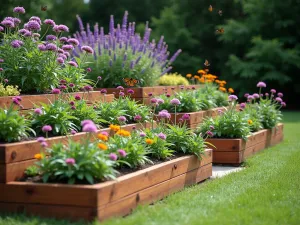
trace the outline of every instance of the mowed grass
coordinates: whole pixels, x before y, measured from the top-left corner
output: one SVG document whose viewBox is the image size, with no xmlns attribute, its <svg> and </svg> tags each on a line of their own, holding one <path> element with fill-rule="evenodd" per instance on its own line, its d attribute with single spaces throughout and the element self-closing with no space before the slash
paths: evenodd
<svg viewBox="0 0 300 225">
<path fill-rule="evenodd" d="M 285 137 L 282 143 L 257 154 L 246 162 L 247 168 L 238 173 L 234 173 L 222 178 L 205 182 L 186 189 L 150 206 L 144 206 L 140 207 L 131 215 L 124 218 L 119 218 L 113 219 L 100 224 L 106 225 L 114 225 L 118 224 L 127 225 L 178 225 L 186 224 L 190 225 L 213 224 L 227 225 L 238 224 L 244 224 L 296 225 L 300 224 L 300 112 L 285 112 L 284 117 L 285 127 L 284 131 Z M 0 225 L 17 225 L 21 224 L 30 225 L 61 225 L 74 224 L 83 225 L 88 224 L 83 222 L 73 223 L 60 220 L 41 219 L 37 217 L 27 217 L 23 215 L 1 215 L 0 220 Z M 96 220 L 93 224 L 99 224 Z"/>
</svg>

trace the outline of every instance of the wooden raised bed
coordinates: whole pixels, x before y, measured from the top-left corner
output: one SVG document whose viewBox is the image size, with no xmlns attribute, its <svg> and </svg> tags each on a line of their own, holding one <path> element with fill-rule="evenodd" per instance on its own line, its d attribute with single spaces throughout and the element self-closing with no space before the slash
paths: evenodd
<svg viewBox="0 0 300 225">
<path fill-rule="evenodd" d="M 102 220 L 113 217 L 126 215 L 139 205 L 152 203 L 165 197 L 190 185 L 195 184 L 209 178 L 212 174 L 212 150 L 208 149 L 200 162 L 195 156 L 186 156 L 175 159 L 129 174 L 120 177 L 113 181 L 109 181 L 93 185 L 44 184 L 40 183 L 18 182 L 11 182 L 7 184 L 0 184 L 0 211 L 19 213 L 25 212 L 26 214 L 47 217 L 61 218 L 73 220 L 85 219 L 90 221 L 96 218 Z"/>
<path fill-rule="evenodd" d="M 207 139 L 207 141 L 213 144 L 217 148 L 213 148 L 213 163 L 228 164 L 234 164 L 238 165 L 243 162 L 247 158 L 252 155 L 270 146 L 277 144 L 283 140 L 283 124 L 279 124 L 277 127 L 270 130 L 266 129 L 256 132 L 251 135 L 249 135 L 247 141 L 240 139 L 221 139 L 215 138 Z"/>
<path fill-rule="evenodd" d="M 39 105 L 39 103 L 45 103 L 54 102 L 57 97 L 56 95 L 52 94 L 43 94 L 41 95 L 21 95 L 22 101 L 21 100 L 21 105 L 23 106 L 22 110 L 27 110 L 32 109 L 36 106 L 34 105 Z M 114 97 L 112 94 L 106 95 L 105 96 L 98 91 L 92 91 L 88 92 L 77 92 L 65 94 L 63 94 L 63 96 L 67 96 L 72 95 L 70 96 L 80 95 L 78 96 L 83 97 L 88 101 L 86 102 L 90 104 L 94 102 L 101 101 L 109 102 L 113 101 Z M 12 101 L 13 96 L 10 96 L 6 97 L 0 97 L 0 107 L 3 108 L 8 108 L 10 105 Z"/>
<path fill-rule="evenodd" d="M 32 140 L 30 141 L 25 141 L 21 142 L 0 144 L 0 183 L 5 183 L 17 180 L 23 176 L 25 170 L 28 166 L 32 165 L 37 161 L 34 159 L 34 155 L 41 152 L 41 148 L 40 143 L 36 140 Z M 49 147 L 56 143 L 68 143 L 69 138 L 75 141 L 79 141 L 86 136 L 86 132 L 81 132 L 74 135 L 53 137 L 46 139 Z M 122 129 L 126 130 L 131 131 L 134 126 L 138 129 L 145 127 L 147 128 L 151 127 L 151 123 L 146 123 L 142 124 L 131 124 L 122 126 Z M 102 131 L 110 131 L 106 128 L 98 131 L 98 133 Z M 91 137 L 96 138 L 96 135 Z"/>
</svg>

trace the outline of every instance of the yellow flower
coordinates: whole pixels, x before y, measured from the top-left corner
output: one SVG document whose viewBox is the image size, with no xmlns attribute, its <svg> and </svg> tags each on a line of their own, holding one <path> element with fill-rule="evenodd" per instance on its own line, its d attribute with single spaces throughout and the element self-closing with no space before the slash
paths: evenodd
<svg viewBox="0 0 300 225">
<path fill-rule="evenodd" d="M 99 135 L 98 133 L 98 138 L 103 141 L 107 141 L 108 139 L 108 137 L 107 136 L 100 133 Z"/>
<path fill-rule="evenodd" d="M 39 153 L 37 154 L 36 155 L 35 153 L 34 158 L 39 160 L 43 159 L 43 155 Z"/>
<path fill-rule="evenodd" d="M 253 124 L 253 121 L 252 120 L 248 120 L 248 124 L 251 125 Z"/>
<path fill-rule="evenodd" d="M 198 70 L 197 72 L 200 74 L 205 74 L 207 73 L 203 70 Z"/>
<path fill-rule="evenodd" d="M 154 143 L 155 142 L 151 139 L 146 139 L 146 143 L 150 145 Z"/>
<path fill-rule="evenodd" d="M 119 130 L 119 132 L 118 130 L 116 134 L 122 136 L 127 137 L 131 135 L 129 131 L 123 130 Z"/>
<path fill-rule="evenodd" d="M 234 90 L 231 88 L 229 88 L 228 91 L 230 93 L 234 93 Z"/>
<path fill-rule="evenodd" d="M 110 124 L 109 128 L 115 132 L 119 131 L 120 130 L 120 126 L 116 125 Z"/>
<path fill-rule="evenodd" d="M 186 76 L 187 78 L 191 78 L 192 76 L 192 74 L 187 74 Z"/>
<path fill-rule="evenodd" d="M 107 150 L 108 149 L 107 145 L 106 145 L 102 143 L 98 143 L 98 148 L 102 149 L 103 150 Z"/>
<path fill-rule="evenodd" d="M 222 87 L 219 87 L 219 90 L 223 92 L 226 92 L 226 88 Z"/>
</svg>

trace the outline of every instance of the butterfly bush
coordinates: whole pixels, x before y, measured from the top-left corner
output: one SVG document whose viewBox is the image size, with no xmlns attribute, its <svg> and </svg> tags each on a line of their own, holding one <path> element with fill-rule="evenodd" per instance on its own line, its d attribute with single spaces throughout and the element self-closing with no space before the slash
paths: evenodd
<svg viewBox="0 0 300 225">
<path fill-rule="evenodd" d="M 126 11 L 123 18 L 122 25 L 118 24 L 115 27 L 114 17 L 111 15 L 108 34 L 105 34 L 103 27 L 100 28 L 96 22 L 93 31 L 88 23 L 85 30 L 81 19 L 78 15 L 77 18 L 79 23 L 80 31 L 75 32 L 74 37 L 79 40 L 79 44 L 73 51 L 73 55 L 79 56 L 85 53 L 83 46 L 88 45 L 92 47 L 92 54 L 87 58 L 92 63 L 88 65 L 92 68 L 92 72 L 88 74 L 90 78 L 96 81 L 99 74 L 103 79 L 98 84 L 99 87 L 115 87 L 124 84 L 123 78 L 132 78 L 139 81 L 138 85 L 143 86 L 149 86 L 154 85 L 156 80 L 162 75 L 167 73 L 172 69 L 171 65 L 175 60 L 181 51 L 180 49 L 169 59 L 168 45 L 164 42 L 164 37 L 162 36 L 158 43 L 150 39 L 151 30 L 146 22 L 144 37 L 142 37 L 135 32 L 135 23 L 133 22 L 128 23 L 128 12 Z"/>
<path fill-rule="evenodd" d="M 0 36 L 1 40 L 0 49 L 0 69 L 1 67 L 0 79 L 1 83 L 6 79 L 10 85 L 16 85 L 21 88 L 23 93 L 41 92 L 45 92 L 59 85 L 59 80 L 66 80 L 66 83 L 70 83 L 74 84 L 73 91 L 78 89 L 82 86 L 92 83 L 85 78 L 86 74 L 85 70 L 81 66 L 85 62 L 77 58 L 71 58 L 70 53 L 79 42 L 73 38 L 62 37 L 69 32 L 69 28 L 63 24 L 57 25 L 53 20 L 49 19 L 42 20 L 40 17 L 32 16 L 27 22 L 22 23 L 20 15 L 25 13 L 24 7 L 15 7 L 14 10 L 15 17 L 5 17 L 0 23 Z"/>
</svg>

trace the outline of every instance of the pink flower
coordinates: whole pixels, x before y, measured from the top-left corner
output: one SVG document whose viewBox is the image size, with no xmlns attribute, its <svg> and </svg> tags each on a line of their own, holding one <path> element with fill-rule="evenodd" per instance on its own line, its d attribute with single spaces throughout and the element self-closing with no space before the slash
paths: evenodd
<svg viewBox="0 0 300 225">
<path fill-rule="evenodd" d="M 66 41 L 74 46 L 78 46 L 79 45 L 79 41 L 78 40 L 74 38 L 71 38 Z"/>
<path fill-rule="evenodd" d="M 280 91 L 278 94 L 277 92 L 277 96 L 281 98 L 283 97 L 283 95 Z"/>
<path fill-rule="evenodd" d="M 41 29 L 40 24 L 40 23 L 35 20 L 32 20 L 28 22 L 27 25 L 27 29 L 31 31 L 36 30 L 40 30 Z"/>
<path fill-rule="evenodd" d="M 134 90 L 130 89 L 126 92 L 129 94 L 134 94 Z"/>
<path fill-rule="evenodd" d="M 110 152 L 109 157 L 111 160 L 115 161 L 119 158 L 118 157 L 115 153 L 111 153 Z"/>
<path fill-rule="evenodd" d="M 210 125 L 209 128 L 210 130 L 214 130 L 215 129 L 213 125 Z"/>
<path fill-rule="evenodd" d="M 34 111 L 35 114 L 40 115 L 42 114 L 42 110 L 40 108 L 36 108 Z"/>
<path fill-rule="evenodd" d="M 120 90 L 124 91 L 124 87 L 120 86 L 118 86 L 117 89 Z"/>
<path fill-rule="evenodd" d="M 81 97 L 79 95 L 75 95 L 75 100 L 81 100 Z"/>
<path fill-rule="evenodd" d="M 8 79 L 4 79 L 4 82 L 7 83 L 8 83 L 9 80 Z"/>
<path fill-rule="evenodd" d="M 189 120 L 190 119 L 190 115 L 186 113 L 182 116 L 182 120 Z"/>
<path fill-rule="evenodd" d="M 91 120 L 84 120 L 81 122 L 81 126 L 84 126 L 88 124 L 93 124 L 95 123 Z"/>
<path fill-rule="evenodd" d="M 101 89 L 101 91 L 100 91 L 102 94 L 106 94 L 107 92 L 107 90 L 105 89 Z"/>
<path fill-rule="evenodd" d="M 134 116 L 134 121 L 139 121 L 143 118 L 139 115 L 135 115 L 137 116 Z"/>
<path fill-rule="evenodd" d="M 64 59 L 62 57 L 58 57 L 56 60 L 59 64 L 63 64 L 64 63 Z"/>
<path fill-rule="evenodd" d="M 125 95 L 125 93 L 121 91 L 119 94 L 119 96 L 124 97 Z"/>
<path fill-rule="evenodd" d="M 40 25 L 41 23 L 41 19 L 40 18 L 36 16 L 32 16 L 29 20 L 30 21 L 35 21 L 39 23 Z"/>
<path fill-rule="evenodd" d="M 46 50 L 51 51 L 56 51 L 57 50 L 57 46 L 56 45 L 52 43 L 48 43 L 46 46 Z"/>
<path fill-rule="evenodd" d="M 241 103 L 240 106 L 241 109 L 244 109 L 246 107 L 246 103 Z"/>
<path fill-rule="evenodd" d="M 69 61 L 68 63 L 69 65 L 77 68 L 78 66 L 78 64 L 77 63 L 73 61 Z"/>
<path fill-rule="evenodd" d="M 159 104 L 163 104 L 164 102 L 164 100 L 159 98 L 157 98 L 157 103 Z"/>
<path fill-rule="evenodd" d="M 71 130 L 71 134 L 74 135 L 77 133 L 75 130 Z"/>
<path fill-rule="evenodd" d="M 152 93 L 148 93 L 148 97 L 152 97 L 154 95 Z"/>
<path fill-rule="evenodd" d="M 145 137 L 147 135 L 143 132 L 140 132 L 140 137 Z"/>
<path fill-rule="evenodd" d="M 276 101 L 280 103 L 282 102 L 282 99 L 279 97 L 278 97 L 274 99 L 276 100 Z"/>
<path fill-rule="evenodd" d="M 45 142 L 46 139 L 43 137 L 39 137 L 38 136 L 37 141 L 41 143 L 44 142 Z"/>
<path fill-rule="evenodd" d="M 56 89 L 52 89 L 52 94 L 60 94 L 61 93 L 60 89 L 54 88 Z"/>
<path fill-rule="evenodd" d="M 163 110 L 158 113 L 158 117 L 162 118 L 166 118 L 167 119 L 171 118 L 171 114 L 166 110 Z"/>
<path fill-rule="evenodd" d="M 271 89 L 270 92 L 274 94 L 276 93 L 276 90 L 275 89 Z"/>
<path fill-rule="evenodd" d="M 13 10 L 13 12 L 20 14 L 24 14 L 25 13 L 25 9 L 23 7 L 17 6 L 19 7 L 15 7 Z"/>
<path fill-rule="evenodd" d="M 285 102 L 281 102 L 281 106 L 284 107 L 286 107 L 286 103 Z"/>
<path fill-rule="evenodd" d="M 76 162 L 74 158 L 68 158 L 65 160 L 66 164 L 70 165 L 74 165 Z"/>
<path fill-rule="evenodd" d="M 153 104 L 156 104 L 157 103 L 157 99 L 155 98 L 153 98 L 149 101 Z"/>
<path fill-rule="evenodd" d="M 46 51 L 46 46 L 43 44 L 39 44 L 38 47 L 40 51 Z"/>
<path fill-rule="evenodd" d="M 211 131 L 207 131 L 206 133 L 209 137 L 213 137 L 214 136 L 212 132 Z"/>
<path fill-rule="evenodd" d="M 87 46 L 83 46 L 82 45 L 81 50 L 86 52 L 87 53 L 93 54 L 94 52 L 94 51 L 91 47 Z"/>
<path fill-rule="evenodd" d="M 75 85 L 72 83 L 70 83 L 69 86 L 71 88 L 73 88 Z"/>
<path fill-rule="evenodd" d="M 229 101 L 234 101 L 238 99 L 239 98 L 235 95 L 231 95 L 227 98 L 229 98 Z"/>
<path fill-rule="evenodd" d="M 45 148 L 45 147 L 49 147 L 48 146 L 47 142 L 43 141 L 45 142 L 41 142 L 41 146 Z"/>
<path fill-rule="evenodd" d="M 261 81 L 259 83 L 258 81 L 257 87 L 261 88 L 265 88 L 266 87 L 266 83 L 265 83 Z"/>
<path fill-rule="evenodd" d="M 102 80 L 102 77 L 100 76 L 97 77 L 98 80 Z"/>
<path fill-rule="evenodd" d="M 83 132 L 96 133 L 97 132 L 97 128 L 95 124 L 92 122 L 93 123 L 88 123 L 83 126 L 82 130 Z"/>
<path fill-rule="evenodd" d="M 64 32 L 69 32 L 69 28 L 67 26 L 63 25 L 56 25 L 53 27 L 53 31 L 57 33 Z"/>
<path fill-rule="evenodd" d="M 166 135 L 161 132 L 161 133 L 158 134 L 158 137 L 163 140 L 166 140 Z"/>
<path fill-rule="evenodd" d="M 63 45 L 62 48 L 63 50 L 68 51 L 73 50 L 74 49 L 73 45 Z"/>
<path fill-rule="evenodd" d="M 256 99 L 260 97 L 259 94 L 255 93 L 252 95 L 255 99 Z"/>
<path fill-rule="evenodd" d="M 179 105 L 182 103 L 176 98 L 173 99 L 169 102 L 173 105 Z"/>
<path fill-rule="evenodd" d="M 247 98 L 248 98 L 249 94 L 250 93 L 247 93 L 243 96 Z"/>
<path fill-rule="evenodd" d="M 126 122 L 126 117 L 125 116 L 122 116 L 118 117 L 119 122 Z"/>
<path fill-rule="evenodd" d="M 86 70 L 87 72 L 91 72 L 93 70 L 91 68 L 87 68 Z"/>
<path fill-rule="evenodd" d="M 60 39 L 59 37 L 59 41 L 62 43 L 68 42 L 66 41 L 69 40 L 65 37 L 61 37 Z"/>
<path fill-rule="evenodd" d="M 122 157 L 126 157 L 127 154 L 125 150 L 121 149 L 119 149 L 117 150 L 120 156 Z"/>
<path fill-rule="evenodd" d="M 45 19 L 44 22 L 44 24 L 46 24 L 50 26 L 55 26 L 56 25 L 54 21 L 50 19 Z"/>
<path fill-rule="evenodd" d="M 170 98 L 168 97 L 172 96 L 170 94 L 166 94 L 166 97 Z"/>
<path fill-rule="evenodd" d="M 42 127 L 42 131 L 46 133 L 47 132 L 48 132 L 52 131 L 52 127 L 49 125 L 45 125 Z"/>
<path fill-rule="evenodd" d="M 107 136 L 108 137 L 109 136 L 108 132 L 104 131 L 102 131 L 101 134 Z"/>
</svg>

